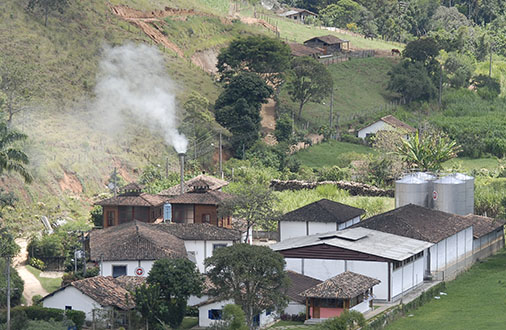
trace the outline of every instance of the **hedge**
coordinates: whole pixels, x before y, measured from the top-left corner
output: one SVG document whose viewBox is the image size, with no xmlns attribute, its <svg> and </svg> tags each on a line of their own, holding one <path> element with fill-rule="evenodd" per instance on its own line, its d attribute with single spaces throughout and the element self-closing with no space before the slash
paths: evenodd
<svg viewBox="0 0 506 330">
<path fill-rule="evenodd" d="M 49 321 L 51 318 L 55 321 L 59 322 L 64 320 L 65 316 L 69 319 L 76 325 L 78 329 L 81 329 L 85 321 L 85 313 L 81 311 L 75 310 L 64 310 L 53 308 L 46 308 L 38 306 L 18 306 L 12 309 L 11 316 L 18 314 L 26 314 L 28 320 L 40 320 Z M 2 313 L 2 317 L 0 317 L 0 324 L 5 315 L 5 313 Z"/>
</svg>

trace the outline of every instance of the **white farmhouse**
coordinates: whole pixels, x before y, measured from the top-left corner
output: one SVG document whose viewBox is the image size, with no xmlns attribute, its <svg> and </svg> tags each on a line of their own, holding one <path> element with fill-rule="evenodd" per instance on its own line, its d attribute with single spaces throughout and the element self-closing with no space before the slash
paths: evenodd
<svg viewBox="0 0 506 330">
<path fill-rule="evenodd" d="M 348 271 L 367 276 L 378 280 L 382 283 L 377 285 L 374 292 L 377 300 L 388 301 L 394 300 L 423 282 L 424 276 L 424 256 L 433 244 L 431 243 L 391 234 L 365 228 L 349 228 L 344 230 L 287 239 L 269 247 L 285 256 L 286 269 L 324 281 L 342 273 Z"/>
<path fill-rule="evenodd" d="M 124 278 L 116 279 L 109 277 L 98 276 L 75 281 L 47 295 L 41 300 L 43 307 L 67 310 L 76 310 L 83 311 L 86 315 L 86 320 L 91 321 L 93 318 L 93 310 L 116 310 L 127 311 L 133 309 L 135 305 L 133 297 L 127 288 L 128 283 L 132 283 L 132 279 Z M 134 278 L 133 282 L 137 282 Z"/>
<path fill-rule="evenodd" d="M 322 199 L 295 210 L 287 213 L 281 217 L 278 223 L 280 241 L 291 238 L 329 232 L 344 229 L 359 222 L 361 217 L 366 211 L 361 209 L 326 199 Z"/>
<path fill-rule="evenodd" d="M 408 134 L 416 132 L 416 129 L 409 125 L 401 121 L 392 115 L 387 116 L 383 117 L 379 120 L 363 128 L 358 131 L 358 137 L 364 139 L 369 135 L 373 135 L 380 131 L 397 131 L 402 133 L 406 138 Z"/>
<path fill-rule="evenodd" d="M 460 271 L 467 268 L 472 264 L 473 246 L 473 223 L 470 218 L 435 210 L 412 204 L 408 204 L 399 208 L 372 217 L 362 221 L 355 226 L 371 229 L 432 243 L 428 253 L 424 254 L 424 266 L 427 277 L 444 280 L 451 279 Z"/>
</svg>

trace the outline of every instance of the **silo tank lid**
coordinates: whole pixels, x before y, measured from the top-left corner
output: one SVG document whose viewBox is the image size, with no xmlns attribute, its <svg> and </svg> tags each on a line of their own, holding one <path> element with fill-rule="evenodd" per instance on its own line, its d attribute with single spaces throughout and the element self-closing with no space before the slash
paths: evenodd
<svg viewBox="0 0 506 330">
<path fill-rule="evenodd" d="M 471 176 L 469 176 L 465 174 L 461 173 L 455 173 L 451 175 L 453 177 L 459 180 L 465 181 L 475 179 Z"/>
<path fill-rule="evenodd" d="M 463 181 L 458 179 L 453 176 L 445 176 L 435 181 L 435 183 L 450 184 L 462 184 L 465 182 Z"/>
<path fill-rule="evenodd" d="M 409 175 L 407 176 L 406 176 L 401 179 L 396 181 L 396 183 L 401 183 L 418 184 L 423 184 L 427 182 L 416 177 Z"/>
</svg>

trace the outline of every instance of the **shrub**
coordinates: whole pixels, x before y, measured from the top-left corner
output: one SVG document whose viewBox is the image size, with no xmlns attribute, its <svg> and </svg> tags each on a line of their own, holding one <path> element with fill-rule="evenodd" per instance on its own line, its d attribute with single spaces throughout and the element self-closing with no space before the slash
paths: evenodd
<svg viewBox="0 0 506 330">
<path fill-rule="evenodd" d="M 75 310 L 69 310 L 67 311 L 59 309 L 53 308 L 46 308 L 39 306 L 19 306 L 12 309 L 13 313 L 25 314 L 28 320 L 53 321 L 59 322 L 63 321 L 67 318 L 71 320 L 77 327 L 79 329 L 81 329 L 84 323 L 85 319 L 85 313 L 81 311 Z"/>
<path fill-rule="evenodd" d="M 70 320 L 76 325 L 78 329 L 81 329 L 84 324 L 86 315 L 84 312 L 76 310 L 67 310 L 69 311 L 65 311 L 65 313 Z"/>
<path fill-rule="evenodd" d="M 347 134 L 342 134 L 341 137 L 341 141 L 351 143 L 364 145 L 365 144 L 364 140 L 360 138 L 353 135 Z"/>
<path fill-rule="evenodd" d="M 332 318 L 325 321 L 318 326 L 319 329 L 324 330 L 343 330 L 354 329 L 358 327 L 363 327 L 365 324 L 365 319 L 363 314 L 357 311 L 352 311 L 346 310 L 338 317 Z"/>
<path fill-rule="evenodd" d="M 41 260 L 34 257 L 30 257 L 32 258 L 29 258 L 29 265 L 33 267 L 43 271 L 46 267 L 45 263 Z"/>
<path fill-rule="evenodd" d="M 333 181 L 348 180 L 351 178 L 351 174 L 349 169 L 344 169 L 337 166 L 332 166 L 334 167 L 324 167 L 318 170 L 317 174 L 318 176 L 318 181 Z"/>
<path fill-rule="evenodd" d="M 40 295 L 34 295 L 32 298 L 32 302 L 33 306 L 42 306 L 41 301 L 42 298 L 44 298 Z"/>
</svg>

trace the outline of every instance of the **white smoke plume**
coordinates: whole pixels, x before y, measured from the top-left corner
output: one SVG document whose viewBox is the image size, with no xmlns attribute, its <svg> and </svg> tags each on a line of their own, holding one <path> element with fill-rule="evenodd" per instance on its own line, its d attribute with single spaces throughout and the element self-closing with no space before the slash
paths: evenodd
<svg viewBox="0 0 506 330">
<path fill-rule="evenodd" d="M 184 135 L 179 133 L 177 127 L 177 110 L 173 82 L 167 75 L 162 55 L 157 48 L 145 45 L 126 44 L 118 47 L 106 47 L 99 67 L 100 71 L 95 91 L 96 97 L 95 108 L 101 112 L 108 115 L 105 124 L 110 125 L 117 125 L 126 115 L 148 126 L 151 130 L 162 134 L 167 144 L 171 144 L 178 153 L 184 153 L 187 149 L 188 142 Z"/>
</svg>

